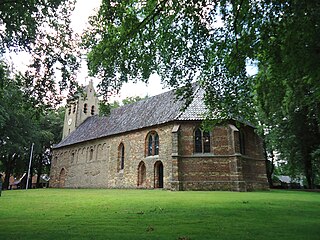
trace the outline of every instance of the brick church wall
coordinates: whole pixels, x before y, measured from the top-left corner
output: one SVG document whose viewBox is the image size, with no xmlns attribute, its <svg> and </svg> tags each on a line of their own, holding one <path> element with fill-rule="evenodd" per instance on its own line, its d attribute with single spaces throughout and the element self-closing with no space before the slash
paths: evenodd
<svg viewBox="0 0 320 240">
<path fill-rule="evenodd" d="M 223 190 L 244 191 L 256 189 L 267 189 L 267 184 L 265 172 L 265 164 L 262 151 L 262 143 L 260 139 L 254 132 L 253 128 L 247 126 L 243 127 L 245 135 L 246 156 L 240 155 L 239 131 L 235 126 L 228 124 L 216 126 L 210 134 L 211 148 L 210 153 L 194 153 L 194 131 L 199 126 L 200 122 L 186 122 L 181 124 L 180 129 L 179 156 L 178 160 L 179 176 L 179 190 Z"/>
<path fill-rule="evenodd" d="M 157 161 L 162 161 L 163 167 L 164 177 L 163 175 L 164 188 L 170 188 L 171 170 L 171 157 L 172 149 L 171 136 L 172 124 L 163 125 L 140 130 L 100 139 L 93 140 L 63 148 L 54 150 L 53 163 L 52 162 L 50 187 L 60 187 L 60 171 L 64 168 L 66 172 L 64 187 L 69 188 L 137 188 L 138 174 L 138 165 L 142 160 L 146 167 L 146 179 L 145 184 L 140 188 L 154 188 L 154 176 L 155 172 L 154 167 Z M 146 138 L 149 132 L 157 132 L 159 136 L 159 155 L 155 156 L 146 156 Z M 123 143 L 125 150 L 124 170 L 119 170 L 119 159 L 118 146 Z M 94 155 L 90 158 L 90 151 Z"/>
<path fill-rule="evenodd" d="M 81 188 L 156 188 L 155 165 L 160 161 L 163 165 L 163 185 L 164 189 L 181 190 L 221 190 L 244 191 L 256 189 L 266 189 L 267 185 L 261 140 L 254 132 L 253 127 L 243 126 L 245 137 L 245 155 L 240 154 L 239 131 L 233 124 L 227 124 L 215 127 L 210 135 L 211 146 L 210 153 L 194 153 L 194 130 L 201 125 L 199 121 L 182 121 L 180 122 L 170 123 L 94 140 L 76 144 L 54 150 L 50 184 L 51 187 Z M 157 132 L 159 136 L 159 156 L 146 156 L 146 149 L 147 135 L 151 132 Z M 146 166 L 146 177 L 143 185 L 138 187 L 138 167 L 142 160 Z M 122 142 L 125 151 L 124 170 L 119 170 L 119 146 Z M 65 176 L 61 176 L 62 168 L 65 172 Z"/>
</svg>

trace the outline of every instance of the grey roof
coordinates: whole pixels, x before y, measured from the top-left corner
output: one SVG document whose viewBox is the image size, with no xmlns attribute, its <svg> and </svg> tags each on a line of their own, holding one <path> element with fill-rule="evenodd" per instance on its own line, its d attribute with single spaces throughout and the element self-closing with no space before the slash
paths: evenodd
<svg viewBox="0 0 320 240">
<path fill-rule="evenodd" d="M 195 91 L 193 98 L 193 100 L 189 105 L 184 111 L 180 111 L 178 116 L 177 117 L 178 120 L 203 120 L 205 116 L 203 115 L 206 113 L 207 109 L 206 107 L 203 99 L 204 95 L 204 90 L 199 88 Z"/>
<path fill-rule="evenodd" d="M 111 111 L 110 115 L 106 117 L 93 116 L 86 119 L 81 125 L 58 144 L 53 147 L 58 148 L 73 144 L 95 139 L 113 135 L 130 131 L 178 120 L 203 120 L 206 109 L 202 99 L 203 95 L 203 91 L 195 86 L 195 91 L 194 98 L 190 105 L 182 113 L 181 109 L 185 106 L 185 102 L 181 100 L 177 100 L 174 90 L 158 95 L 127 105 L 118 108 Z"/>
</svg>

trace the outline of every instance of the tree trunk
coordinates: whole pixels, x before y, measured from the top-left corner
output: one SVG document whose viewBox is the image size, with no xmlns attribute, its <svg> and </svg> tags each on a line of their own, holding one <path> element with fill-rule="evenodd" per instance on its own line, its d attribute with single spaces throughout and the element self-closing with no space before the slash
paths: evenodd
<svg viewBox="0 0 320 240">
<path fill-rule="evenodd" d="M 15 160 L 14 155 L 16 154 L 10 155 L 12 154 L 8 154 L 7 159 L 5 162 L 5 176 L 3 185 L 3 189 L 8 189 L 10 182 L 9 184 L 10 177 L 12 173 L 14 162 L 14 158 Z"/>
<path fill-rule="evenodd" d="M 310 189 L 313 189 L 314 187 L 314 178 L 313 174 L 312 161 L 311 157 L 307 156 L 305 156 L 305 175 L 307 183 L 307 187 Z"/>
<path fill-rule="evenodd" d="M 273 186 L 272 176 L 274 169 L 274 156 L 272 151 L 272 161 L 269 161 L 268 159 L 268 155 L 266 147 L 266 144 L 264 140 L 263 142 L 264 154 L 265 156 L 266 170 L 267 179 L 269 184 L 269 187 L 272 188 Z"/>
<path fill-rule="evenodd" d="M 43 166 L 42 165 L 42 154 L 39 154 L 38 156 L 37 167 L 36 172 L 37 170 L 37 180 L 36 187 L 38 188 L 42 187 L 40 182 L 41 178 L 42 170 Z"/>
</svg>

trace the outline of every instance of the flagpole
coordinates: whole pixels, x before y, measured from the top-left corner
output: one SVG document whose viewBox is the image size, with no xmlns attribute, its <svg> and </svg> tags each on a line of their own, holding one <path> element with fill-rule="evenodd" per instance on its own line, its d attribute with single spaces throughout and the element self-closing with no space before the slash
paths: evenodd
<svg viewBox="0 0 320 240">
<path fill-rule="evenodd" d="M 32 143 L 30 157 L 28 169 L 27 179 L 26 190 L 28 189 L 29 179 L 30 175 L 30 171 L 32 159 L 33 151 L 34 143 Z"/>
</svg>

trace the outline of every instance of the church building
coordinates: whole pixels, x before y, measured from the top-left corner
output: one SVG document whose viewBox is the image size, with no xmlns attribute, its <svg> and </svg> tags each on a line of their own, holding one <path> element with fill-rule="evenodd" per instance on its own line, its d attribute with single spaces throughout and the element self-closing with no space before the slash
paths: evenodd
<svg viewBox="0 0 320 240">
<path fill-rule="evenodd" d="M 195 86 L 193 101 L 182 111 L 185 106 L 184 100 L 176 100 L 174 90 L 127 105 L 112 110 L 109 116 L 99 116 L 98 100 L 91 81 L 85 88 L 85 94 L 69 105 L 66 110 L 62 141 L 54 146 L 50 180 L 50 187 L 59 188 L 136 188 L 147 189 L 162 188 L 172 190 L 215 190 L 248 191 L 268 188 L 262 143 L 253 126 L 229 119 L 216 126 L 210 131 L 203 130 L 201 125 L 206 109 L 203 99 L 203 90 Z"/>
</svg>

